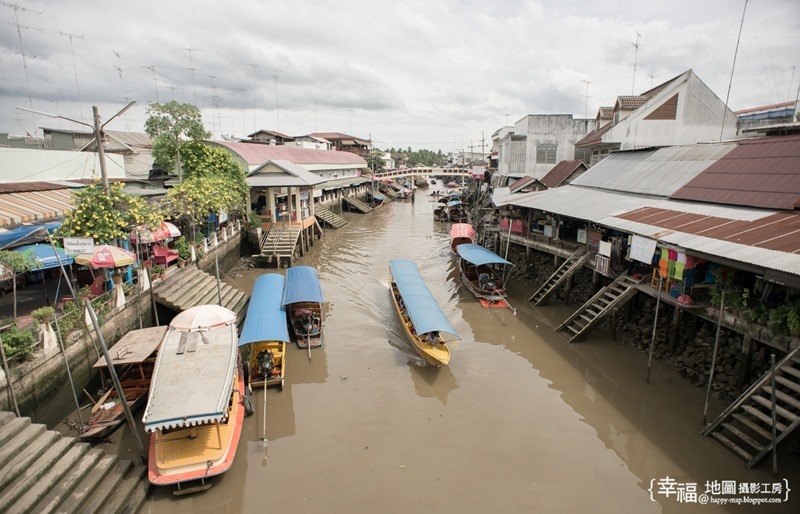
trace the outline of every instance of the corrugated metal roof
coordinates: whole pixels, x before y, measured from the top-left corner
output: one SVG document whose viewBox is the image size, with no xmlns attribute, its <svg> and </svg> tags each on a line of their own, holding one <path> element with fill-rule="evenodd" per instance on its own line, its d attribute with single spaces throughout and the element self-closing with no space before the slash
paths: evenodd
<svg viewBox="0 0 800 514">
<path fill-rule="evenodd" d="M 607 123 L 606 125 L 589 133 L 577 142 L 575 144 L 576 147 L 582 147 L 591 146 L 597 144 L 601 142 L 601 137 L 612 128 L 616 124 L 612 123 Z"/>
<path fill-rule="evenodd" d="M 735 148 L 736 144 L 711 144 L 707 145 L 690 145 L 669 147 L 653 150 L 642 150 L 619 152 L 614 152 L 573 181 L 574 185 L 624 192 L 668 197 L 689 182 L 719 159 L 730 152 Z"/>
<path fill-rule="evenodd" d="M 794 209 L 800 207 L 800 136 L 783 136 L 738 141 L 736 147 L 670 196 L 677 199 L 776 209 Z"/>
<path fill-rule="evenodd" d="M 314 186 L 325 182 L 325 179 L 313 173 L 309 172 L 292 162 L 276 160 L 278 161 L 270 161 L 252 172 L 245 180 L 252 187 L 283 187 L 306 186 Z M 278 171 L 268 171 L 277 167 Z"/>
<path fill-rule="evenodd" d="M 533 183 L 538 179 L 532 176 L 526 176 L 514 182 L 509 188 L 511 193 L 516 193 L 527 186 L 531 185 Z"/>
<path fill-rule="evenodd" d="M 549 188 L 558 187 L 580 167 L 586 167 L 582 160 L 565 160 L 560 162 L 544 176 L 541 180 L 542 183 Z"/>
<path fill-rule="evenodd" d="M 11 225 L 37 220 L 44 220 L 63 216 L 65 212 L 73 207 L 72 189 L 62 189 L 16 192 L 0 194 L 0 226 Z"/>
<path fill-rule="evenodd" d="M 782 213 L 773 211 L 667 200 L 654 200 L 646 197 L 601 191 L 568 185 L 544 191 L 510 197 L 507 204 L 537 209 L 589 221 L 625 232 L 642 235 L 698 253 L 715 256 L 763 268 L 800 276 L 800 213 Z"/>
<path fill-rule="evenodd" d="M 36 182 L 10 182 L 0 183 L 0 194 L 4 193 L 21 192 L 44 191 L 57 189 L 74 188 L 79 188 L 83 187 L 83 184 L 77 182 L 67 181 L 40 181 Z"/>
<path fill-rule="evenodd" d="M 336 151 L 312 149 L 255 143 L 216 141 L 212 144 L 223 146 L 238 154 L 250 165 L 258 165 L 273 160 L 289 161 L 295 164 L 350 164 L 358 168 L 367 168 L 367 163 L 363 158 L 353 153 Z"/>
<path fill-rule="evenodd" d="M 322 138 L 332 142 L 338 140 L 351 140 L 351 142 L 356 142 L 363 145 L 368 145 L 370 141 L 365 139 L 350 135 L 342 133 L 334 132 L 315 132 L 308 135 L 311 136 Z"/>
<path fill-rule="evenodd" d="M 359 185 L 370 181 L 369 177 L 360 176 L 356 177 L 348 177 L 328 180 L 321 184 L 316 185 L 314 189 L 328 190 L 347 187 L 355 185 Z"/>
</svg>

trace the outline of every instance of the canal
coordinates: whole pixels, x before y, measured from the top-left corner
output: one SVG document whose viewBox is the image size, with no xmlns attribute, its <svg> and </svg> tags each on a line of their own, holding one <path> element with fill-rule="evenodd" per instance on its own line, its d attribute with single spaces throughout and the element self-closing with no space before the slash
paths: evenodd
<svg viewBox="0 0 800 514">
<path fill-rule="evenodd" d="M 152 488 L 143 513 L 227 512 L 342 513 L 377 512 L 388 514 L 413 512 L 472 513 L 574 512 L 619 513 L 762 511 L 763 507 L 741 508 L 682 503 L 648 488 L 669 476 L 680 485 L 697 483 L 697 493 L 704 493 L 706 482 L 771 483 L 788 478 L 789 486 L 800 487 L 799 457 L 783 451 L 777 478 L 768 462 L 753 470 L 714 440 L 700 436 L 705 390 L 690 385 L 671 368 L 656 361 L 646 384 L 647 355 L 596 330 L 585 342 L 571 345 L 552 329 L 570 313 L 566 306 L 531 307 L 526 300 L 534 287 L 521 281 L 510 282 L 511 303 L 518 309 L 483 308 L 459 282 L 455 262 L 448 249 L 448 225 L 432 221 L 433 204 L 424 190 L 417 190 L 416 203 L 394 202 L 366 215 L 344 213 L 350 224 L 338 230 L 328 230 L 299 264 L 317 267 L 326 301 L 325 346 L 308 354 L 292 344 L 287 359 L 287 377 L 285 390 L 269 389 L 266 399 L 266 445 L 262 440 L 264 395 L 260 390 L 254 394 L 255 415 L 247 418 L 234 466 L 205 493 L 175 498 L 167 488 Z M 416 261 L 429 288 L 461 337 L 448 368 L 427 368 L 402 338 L 388 289 L 388 260 L 405 257 Z M 258 274 L 284 270 L 248 269 L 225 279 L 248 292 Z M 124 455 L 133 447 L 127 427 L 118 431 L 110 447 Z M 792 493 L 789 502 L 771 506 L 770 512 L 798 512 Z M 708 410 L 712 418 L 726 406 L 715 399 Z"/>
</svg>

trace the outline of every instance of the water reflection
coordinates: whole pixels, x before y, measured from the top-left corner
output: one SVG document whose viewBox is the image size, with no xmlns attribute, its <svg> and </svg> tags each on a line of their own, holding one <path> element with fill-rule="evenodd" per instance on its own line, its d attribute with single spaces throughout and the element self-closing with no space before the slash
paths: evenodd
<svg viewBox="0 0 800 514">
<path fill-rule="evenodd" d="M 416 394 L 421 397 L 426 398 L 434 397 L 440 401 L 446 407 L 448 395 L 459 386 L 458 381 L 450 368 L 448 367 L 437 368 L 432 366 L 420 366 L 410 362 L 409 361 L 408 366 L 415 388 Z"/>
</svg>

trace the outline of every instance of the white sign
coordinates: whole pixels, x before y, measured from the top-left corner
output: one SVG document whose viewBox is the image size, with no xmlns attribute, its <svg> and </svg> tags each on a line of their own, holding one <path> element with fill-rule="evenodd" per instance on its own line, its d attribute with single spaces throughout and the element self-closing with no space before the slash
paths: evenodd
<svg viewBox="0 0 800 514">
<path fill-rule="evenodd" d="M 656 240 L 651 239 L 636 235 L 633 235 L 631 243 L 630 254 L 630 258 L 651 265 L 657 244 Z"/>
<path fill-rule="evenodd" d="M 612 248 L 610 242 L 603 241 L 599 241 L 599 248 L 598 253 L 603 256 L 610 257 Z"/>
<path fill-rule="evenodd" d="M 94 248 L 94 243 L 93 238 L 64 237 L 63 239 L 65 253 L 74 255 L 81 254 L 92 253 Z"/>
</svg>

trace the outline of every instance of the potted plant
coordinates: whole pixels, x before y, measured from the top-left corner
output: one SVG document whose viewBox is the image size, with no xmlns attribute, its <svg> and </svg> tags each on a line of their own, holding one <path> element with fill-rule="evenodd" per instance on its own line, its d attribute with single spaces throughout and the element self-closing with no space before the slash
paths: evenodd
<svg viewBox="0 0 800 514">
<path fill-rule="evenodd" d="M 178 251 L 179 261 L 178 259 L 179 266 L 183 267 L 191 258 L 191 251 L 190 246 L 188 240 L 182 236 L 176 240 L 174 245 L 174 249 Z"/>
<path fill-rule="evenodd" d="M 153 279 L 158 278 L 164 279 L 165 269 L 161 266 L 157 264 L 155 265 L 154 265 L 150 268 L 150 272 Z"/>
</svg>

